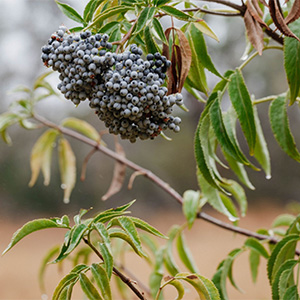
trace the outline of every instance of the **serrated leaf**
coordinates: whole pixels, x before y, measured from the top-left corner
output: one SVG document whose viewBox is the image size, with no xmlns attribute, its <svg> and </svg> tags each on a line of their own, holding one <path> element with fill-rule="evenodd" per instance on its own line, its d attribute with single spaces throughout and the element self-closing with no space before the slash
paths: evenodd
<svg viewBox="0 0 300 300">
<path fill-rule="evenodd" d="M 168 42 L 165 35 L 163 28 L 160 22 L 157 18 L 153 18 L 152 20 L 152 24 L 155 31 L 160 39 L 163 43 L 168 44 Z"/>
<path fill-rule="evenodd" d="M 95 287 L 90 280 L 84 273 L 80 273 L 79 275 L 79 279 L 81 287 L 88 299 L 93 300 L 97 299 L 99 300 L 103 300 L 103 299 L 100 295 Z"/>
<path fill-rule="evenodd" d="M 299 236 L 300 235 L 292 234 L 285 237 L 275 245 L 275 246 L 268 261 L 267 269 L 268 273 L 268 277 L 271 284 L 272 284 L 275 275 L 279 268 L 281 264 L 285 262 L 286 260 L 291 259 L 294 257 L 296 245 L 298 240 L 300 239 Z"/>
<path fill-rule="evenodd" d="M 257 252 L 262 256 L 267 259 L 269 258 L 269 255 L 267 251 L 264 247 L 257 239 L 251 237 L 246 240 L 244 245 L 249 248 Z"/>
<path fill-rule="evenodd" d="M 64 288 L 77 281 L 79 276 L 79 274 L 71 272 L 64 277 L 62 279 L 57 286 L 54 291 L 52 296 L 52 300 L 59 300 L 62 293 L 64 289 Z"/>
<path fill-rule="evenodd" d="M 104 224 L 102 223 L 97 223 L 92 225 L 94 226 L 94 227 L 100 236 L 104 244 L 106 245 L 110 252 L 111 252 L 111 242 L 109 236 L 109 234 Z"/>
<path fill-rule="evenodd" d="M 120 27 L 120 22 L 116 21 L 112 21 L 112 22 L 107 23 L 103 25 L 99 31 L 99 33 L 105 33 L 109 34 L 115 30 L 117 28 L 115 27 Z"/>
<path fill-rule="evenodd" d="M 36 142 L 32 149 L 30 162 L 31 170 L 32 176 L 31 174 L 31 179 L 28 186 L 32 187 L 35 183 L 38 177 L 41 168 L 44 176 L 44 185 L 48 185 L 50 181 L 50 176 L 51 162 L 53 146 L 59 132 L 54 129 L 49 129 L 44 133 L 42 134 Z"/>
<path fill-rule="evenodd" d="M 138 218 L 134 217 L 129 217 L 132 222 L 133 220 L 134 225 L 138 228 L 143 230 L 151 234 L 164 239 L 168 239 L 169 238 L 160 232 L 155 228 L 146 222 Z"/>
<path fill-rule="evenodd" d="M 176 244 L 178 253 L 181 260 L 190 272 L 194 273 L 198 273 L 199 272 L 197 266 L 189 249 L 186 243 L 183 232 L 182 230 L 178 235 Z"/>
<path fill-rule="evenodd" d="M 148 6 L 143 9 L 138 18 L 135 28 L 133 32 L 133 34 L 137 34 L 142 31 L 145 27 L 148 21 L 150 21 L 153 17 L 155 12 L 155 8 L 153 7 L 148 7 Z"/>
<path fill-rule="evenodd" d="M 295 143 L 294 138 L 290 130 L 286 108 L 286 100 L 284 96 L 279 96 L 272 102 L 270 106 L 269 113 L 270 121 L 272 130 L 275 137 L 280 146 L 284 151 L 287 154 L 296 161 L 300 162 L 300 154 L 297 149 Z"/>
<path fill-rule="evenodd" d="M 212 281 L 203 276 L 198 274 L 180 273 L 175 276 L 176 279 L 184 280 L 193 286 L 197 292 L 200 298 L 200 299 L 207 300 L 221 300 L 220 295 L 216 287 Z"/>
<path fill-rule="evenodd" d="M 300 2 L 299 0 L 295 0 L 286 18 L 285 19 L 286 24 L 292 23 L 293 22 L 297 20 L 300 16 Z"/>
<path fill-rule="evenodd" d="M 66 228 L 68 227 L 64 224 L 60 224 L 54 220 L 48 219 L 42 218 L 44 219 L 38 219 L 31 221 L 28 222 L 19 229 L 14 233 L 10 242 L 6 249 L 3 251 L 2 255 L 3 255 L 7 252 L 16 244 L 22 239 L 26 236 L 36 231 L 49 228 Z"/>
<path fill-rule="evenodd" d="M 100 14 L 95 17 L 92 22 L 86 29 L 99 25 L 101 22 L 115 15 L 127 12 L 127 11 L 132 9 L 133 8 L 129 6 L 119 5 L 107 9 Z"/>
<path fill-rule="evenodd" d="M 256 141 L 254 151 L 254 156 L 259 163 L 262 167 L 265 172 L 266 176 L 266 178 L 270 178 L 271 176 L 271 169 L 270 156 L 264 136 L 260 122 L 257 111 L 256 107 L 254 107 L 254 114 L 256 130 Z"/>
<path fill-rule="evenodd" d="M 291 277 L 292 280 L 293 268 L 299 263 L 295 260 L 290 259 L 290 260 L 285 261 L 280 267 L 276 273 L 272 284 L 272 299 L 283 299 L 283 295 L 287 289 L 290 282 L 288 282 Z M 279 284 L 281 280 L 281 286 L 279 290 Z M 291 281 L 294 283 L 294 280 Z M 281 298 L 280 296 L 281 293 Z"/>
<path fill-rule="evenodd" d="M 290 106 L 294 103 L 297 97 L 299 96 L 300 88 L 299 81 L 300 83 L 300 42 L 293 38 L 285 37 L 284 42 L 284 62 L 285 70 L 290 90 Z M 300 38 L 300 18 L 290 25 L 290 27 L 296 35 Z"/>
<path fill-rule="evenodd" d="M 112 298 L 112 296 L 110 286 L 109 278 L 105 270 L 100 264 L 94 264 L 96 263 L 92 264 L 91 269 L 92 274 L 95 281 L 100 290 L 104 300 L 111 300 Z"/>
<path fill-rule="evenodd" d="M 119 192 L 122 188 L 125 177 L 126 169 L 126 165 L 116 160 L 114 169 L 113 176 L 110 187 L 109 188 L 105 195 L 102 196 L 102 200 L 105 201 L 110 197 Z M 115 143 L 115 149 L 116 153 L 123 157 L 125 157 L 125 152 L 123 148 L 120 143 L 116 140 Z"/>
<path fill-rule="evenodd" d="M 283 226 L 287 226 L 289 227 L 295 221 L 296 217 L 292 215 L 288 214 L 283 214 L 276 217 L 276 218 L 272 223 L 271 227 L 273 228 Z"/>
<path fill-rule="evenodd" d="M 69 143 L 65 138 L 61 138 L 59 144 L 58 150 L 59 154 L 59 165 L 61 177 L 61 181 L 64 191 L 64 202 L 67 203 L 69 202 L 69 199 L 76 182 L 76 159 L 71 147 Z"/>
<path fill-rule="evenodd" d="M 183 204 L 182 206 L 183 212 L 188 223 L 188 227 L 191 228 L 197 216 L 198 210 L 199 210 L 200 200 L 200 192 L 198 191 L 188 190 L 184 192 L 183 197 Z"/>
<path fill-rule="evenodd" d="M 110 250 L 107 245 L 108 244 L 103 243 L 99 243 L 100 252 L 103 258 L 105 268 L 108 278 L 110 279 L 112 274 L 113 268 L 113 256 Z"/>
<path fill-rule="evenodd" d="M 260 255 L 257 251 L 253 250 L 250 250 L 249 255 L 249 259 L 251 274 L 253 283 L 255 283 L 257 278 L 258 273 L 258 269 L 260 261 Z"/>
<path fill-rule="evenodd" d="M 187 14 L 180 10 L 172 6 L 164 5 L 163 5 L 159 7 L 159 8 L 168 15 L 172 16 L 180 20 L 187 21 L 195 21 L 195 20 L 191 15 Z"/>
<path fill-rule="evenodd" d="M 70 6 L 66 4 L 55 1 L 57 4 L 60 10 L 69 18 L 75 21 L 76 22 L 80 23 L 84 25 L 85 25 L 85 21 L 84 20 L 76 10 Z"/>
<path fill-rule="evenodd" d="M 75 118 L 68 118 L 64 120 L 63 120 L 61 124 L 61 126 L 71 128 L 77 131 L 91 139 L 95 141 L 99 141 L 100 140 L 100 136 L 96 129 L 88 123 L 85 121 Z"/>
<path fill-rule="evenodd" d="M 250 154 L 253 155 L 256 141 L 256 130 L 254 116 L 253 108 L 250 96 L 244 81 L 242 74 L 239 70 L 236 70 L 235 73 L 230 76 L 230 81 L 228 85 L 228 90 L 231 101 L 236 112 L 242 129 L 246 139 L 248 143 Z"/>
<path fill-rule="evenodd" d="M 151 35 L 150 27 L 147 25 L 144 30 L 144 35 L 147 51 L 149 53 L 154 53 L 159 52 L 159 48 L 154 39 L 153 38 L 152 33 Z"/>
<path fill-rule="evenodd" d="M 298 288 L 295 284 L 294 286 L 289 287 L 286 291 L 284 295 L 283 300 L 299 300 Z"/>
</svg>

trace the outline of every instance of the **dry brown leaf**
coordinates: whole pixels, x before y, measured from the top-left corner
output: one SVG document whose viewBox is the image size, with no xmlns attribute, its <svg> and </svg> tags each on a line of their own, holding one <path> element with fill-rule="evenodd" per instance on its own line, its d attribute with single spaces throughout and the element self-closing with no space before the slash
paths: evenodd
<svg viewBox="0 0 300 300">
<path fill-rule="evenodd" d="M 117 161 L 116 160 L 114 169 L 113 176 L 110 187 L 106 193 L 102 198 L 103 202 L 109 198 L 113 195 L 119 192 L 123 185 L 123 184 L 125 177 L 126 168 L 125 164 L 124 164 Z M 115 142 L 115 146 L 116 154 L 117 152 L 120 156 L 125 157 L 125 153 L 123 148 L 116 138 Z"/>
<path fill-rule="evenodd" d="M 264 6 L 268 7 L 268 5 L 265 0 L 259 0 Z"/>
<path fill-rule="evenodd" d="M 256 21 L 262 26 L 266 28 L 269 28 L 267 24 L 262 20 L 263 13 L 256 0 L 248 0 L 247 3 L 247 8 L 249 12 Z"/>
<path fill-rule="evenodd" d="M 172 27 L 166 29 L 165 34 L 168 41 L 171 32 L 177 36 L 180 45 L 175 44 L 175 39 L 173 39 L 172 51 L 171 56 L 171 61 L 172 65 L 170 69 L 168 70 L 167 74 L 169 78 L 168 85 L 168 93 L 170 94 L 178 92 L 181 92 L 182 89 L 190 68 L 192 56 L 191 50 L 188 41 L 183 32 L 179 29 Z M 163 55 L 170 59 L 169 47 L 167 45 L 163 45 Z"/>
<path fill-rule="evenodd" d="M 280 32 L 284 34 L 285 36 L 292 37 L 300 41 L 300 39 L 291 31 L 287 25 L 282 13 L 280 5 L 279 0 L 269 0 L 269 9 L 271 17 L 272 18 L 274 23 Z"/>
<path fill-rule="evenodd" d="M 251 43 L 256 50 L 258 51 L 259 55 L 261 55 L 263 51 L 264 43 L 263 45 L 263 40 L 264 34 L 263 36 L 263 31 L 259 24 L 254 18 L 251 14 L 249 10 L 247 9 L 244 16 L 244 21 L 248 38 Z"/>
<path fill-rule="evenodd" d="M 289 24 L 296 20 L 300 17 L 300 0 L 295 0 L 291 9 L 289 13 L 285 19 L 286 24 Z"/>
</svg>

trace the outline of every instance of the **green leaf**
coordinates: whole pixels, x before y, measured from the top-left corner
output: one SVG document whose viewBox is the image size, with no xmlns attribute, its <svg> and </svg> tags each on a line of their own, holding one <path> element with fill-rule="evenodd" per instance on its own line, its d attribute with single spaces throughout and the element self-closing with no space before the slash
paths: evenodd
<svg viewBox="0 0 300 300">
<path fill-rule="evenodd" d="M 116 21 L 112 21 L 112 22 L 107 23 L 103 25 L 99 31 L 99 33 L 105 33 L 109 34 L 114 31 L 118 27 L 120 27 L 120 22 Z"/>
<path fill-rule="evenodd" d="M 266 176 L 267 179 L 271 178 L 271 169 L 270 156 L 264 136 L 260 122 L 257 111 L 256 107 L 254 107 L 254 114 L 256 130 L 257 135 L 256 136 L 256 141 L 254 151 L 254 156 L 256 159 L 260 164 L 265 172 Z"/>
<path fill-rule="evenodd" d="M 299 298 L 298 289 L 296 285 L 289 287 L 285 293 L 283 299 L 284 300 L 299 300 Z"/>
<path fill-rule="evenodd" d="M 207 24 L 204 20 L 200 19 L 202 20 L 197 20 L 197 21 L 192 23 L 191 25 L 195 26 L 199 31 L 214 39 L 219 42 L 219 40 L 215 33 L 214 32 Z M 205 49 L 204 51 L 206 51 L 206 46 Z M 217 76 L 219 76 L 218 74 Z M 214 69 L 214 66 L 213 67 Z"/>
<path fill-rule="evenodd" d="M 224 188 L 232 194 L 237 202 L 238 202 L 241 212 L 242 216 L 245 216 L 246 214 L 248 203 L 247 205 L 247 200 L 246 195 L 244 190 L 236 181 L 232 180 L 226 180 L 226 187 L 224 184 Z"/>
<path fill-rule="evenodd" d="M 46 255 L 43 259 L 40 266 L 39 273 L 39 277 L 38 275 L 39 280 L 39 284 L 40 290 L 44 293 L 46 289 L 45 288 L 45 284 L 44 279 L 46 267 L 48 266 L 48 264 L 51 260 L 53 258 L 59 253 L 60 248 L 59 246 L 55 246 L 48 251 Z"/>
<path fill-rule="evenodd" d="M 42 134 L 36 142 L 32 149 L 30 162 L 31 168 L 31 173 L 32 173 L 30 182 L 28 183 L 31 188 L 35 183 L 38 177 L 41 168 L 44 176 L 44 185 L 48 185 L 50 181 L 51 164 L 52 156 L 52 152 L 55 141 L 59 132 L 54 129 L 49 129 L 44 133 Z"/>
<path fill-rule="evenodd" d="M 206 27 L 210 28 L 206 25 L 205 21 L 201 20 L 203 21 L 191 23 L 189 27 L 188 28 L 188 32 L 190 36 L 199 61 L 206 69 L 215 75 L 221 78 L 223 78 L 221 74 L 218 72 L 213 63 L 207 51 L 206 43 L 202 33 L 204 28 L 202 27 Z M 211 30 L 209 35 L 208 32 L 203 32 L 214 38 L 218 40 L 216 36 L 214 35 L 212 31 Z"/>
<path fill-rule="evenodd" d="M 273 228 L 283 226 L 291 226 L 291 224 L 295 221 L 296 217 L 292 215 L 288 214 L 283 214 L 276 217 L 276 218 L 273 222 L 271 226 Z"/>
<path fill-rule="evenodd" d="M 77 247 L 84 235 L 88 229 L 88 227 L 84 224 L 78 224 L 80 225 L 76 225 L 71 229 L 70 238 L 70 243 L 64 254 L 66 255 L 70 253 Z"/>
<path fill-rule="evenodd" d="M 294 139 L 289 127 L 288 118 L 286 108 L 286 100 L 284 96 L 279 96 L 271 103 L 269 112 L 271 127 L 274 135 L 276 139 L 280 146 L 284 151 L 287 154 L 296 161 L 300 162 L 300 155 L 296 147 Z"/>
<path fill-rule="evenodd" d="M 108 244 L 103 243 L 99 243 L 100 253 L 102 254 L 105 267 L 105 268 L 108 278 L 111 278 L 112 273 L 113 269 L 113 257 L 110 250 L 107 245 Z"/>
<path fill-rule="evenodd" d="M 84 19 L 87 23 L 91 21 L 93 17 L 93 15 L 98 6 L 103 2 L 105 1 L 103 0 L 90 0 L 86 6 L 85 7 L 83 17 Z"/>
<path fill-rule="evenodd" d="M 168 44 L 168 42 L 165 35 L 163 28 L 160 22 L 157 18 L 153 18 L 152 20 L 152 24 L 155 31 L 160 39 L 164 44 Z"/>
<path fill-rule="evenodd" d="M 20 121 L 20 116 L 16 114 L 9 112 L 7 112 L 0 115 L 0 132 L 5 143 L 9 145 L 12 143 L 10 136 L 7 134 L 6 129 L 10 126 Z"/>
<path fill-rule="evenodd" d="M 164 278 L 167 282 L 162 285 L 159 291 L 160 294 L 162 290 L 162 289 L 168 285 L 171 285 L 175 287 L 177 291 L 178 294 L 175 300 L 179 300 L 183 299 L 183 298 L 185 291 L 183 284 L 178 280 L 177 280 L 173 277 L 170 278 L 170 280 L 168 276 Z M 157 295 L 155 299 L 158 299 L 158 295 Z"/>
<path fill-rule="evenodd" d="M 300 216 L 299 214 L 290 226 L 287 231 L 287 234 L 299 234 L 300 230 Z"/>
<path fill-rule="evenodd" d="M 269 258 L 269 255 L 267 251 L 264 247 L 257 239 L 251 237 L 246 240 L 244 245 L 249 248 L 257 252 L 262 256 L 267 259 Z"/>
<path fill-rule="evenodd" d="M 184 236 L 183 231 L 180 231 L 177 238 L 177 242 L 176 244 L 178 253 L 181 260 L 190 272 L 194 273 L 198 273 L 199 272 L 196 264 L 188 247 L 187 246 Z"/>
<path fill-rule="evenodd" d="M 103 299 L 100 295 L 95 287 L 90 280 L 84 273 L 80 273 L 79 275 L 79 279 L 81 287 L 88 299 L 93 300 L 97 299 L 98 300 L 103 300 Z"/>
<path fill-rule="evenodd" d="M 155 5 L 158 6 L 164 5 L 168 3 L 169 2 L 171 2 L 171 0 L 154 0 Z"/>
<path fill-rule="evenodd" d="M 250 96 L 246 86 L 241 72 L 237 69 L 234 74 L 230 75 L 230 81 L 228 85 L 228 90 L 231 102 L 232 102 L 233 106 L 237 113 L 238 118 L 242 129 L 246 139 L 248 143 L 250 154 L 253 155 L 254 153 L 254 149 L 256 141 L 256 131 L 254 115 L 253 108 Z"/>
<path fill-rule="evenodd" d="M 258 252 L 254 250 L 250 250 L 249 255 L 250 270 L 251 270 L 252 281 L 255 283 L 257 278 L 259 264 L 260 262 L 260 256 L 259 252 Z"/>
<path fill-rule="evenodd" d="M 110 239 L 109 234 L 104 224 L 102 223 L 97 223 L 92 225 L 94 226 L 94 227 L 100 236 L 104 244 L 106 245 L 110 252 L 112 252 L 111 249 L 111 243 Z"/>
<path fill-rule="evenodd" d="M 28 222 L 19 229 L 14 233 L 10 242 L 6 249 L 3 251 L 2 255 L 3 255 L 7 252 L 16 244 L 22 239 L 26 236 L 36 231 L 49 228 L 66 228 L 68 227 L 64 224 L 59 224 L 57 221 L 43 218 L 44 219 L 38 219 L 31 221 Z"/>
<path fill-rule="evenodd" d="M 164 250 L 165 252 L 164 248 L 161 248 L 157 250 L 155 254 L 155 266 L 153 271 L 150 275 L 149 280 L 149 285 L 151 294 L 153 299 L 155 299 L 156 296 L 160 288 L 160 287 L 164 272 L 163 272 Z M 158 300 L 162 300 L 163 298 L 163 294 L 161 293 L 158 299 Z"/>
<path fill-rule="evenodd" d="M 216 287 L 212 281 L 203 276 L 198 274 L 180 273 L 175 276 L 176 279 L 184 280 L 193 286 L 197 292 L 200 298 L 200 299 L 207 300 L 221 300 L 220 295 Z"/>
<path fill-rule="evenodd" d="M 62 186 L 64 190 L 64 202 L 68 204 L 70 200 L 69 200 L 71 192 L 75 185 L 76 179 L 76 159 L 71 147 L 69 143 L 65 138 L 61 138 L 60 141 L 58 149 L 59 153 L 59 165 L 60 169 L 61 179 Z"/>
<path fill-rule="evenodd" d="M 243 252 L 243 250 L 241 249 L 234 249 L 234 250 L 230 252 L 226 259 L 221 262 L 218 268 L 216 273 L 214 275 L 212 280 L 219 292 L 222 300 L 227 300 L 229 299 L 227 294 L 226 283 L 226 279 L 229 275 L 231 271 L 232 265 L 234 261 L 235 258 Z"/>
<path fill-rule="evenodd" d="M 110 286 L 109 278 L 105 270 L 100 264 L 95 264 L 94 262 L 91 267 L 91 271 L 96 283 L 99 288 L 104 299 L 105 300 L 111 300 L 112 298 Z"/>
<path fill-rule="evenodd" d="M 74 129 L 76 131 L 77 131 L 91 139 L 95 141 L 99 141 L 100 140 L 100 136 L 96 129 L 88 123 L 85 121 L 75 118 L 69 118 L 62 121 L 61 125 L 62 126 Z"/>
<path fill-rule="evenodd" d="M 134 217 L 129 217 L 132 222 L 133 222 L 136 227 L 145 231 L 151 234 L 161 238 L 168 239 L 168 237 L 164 235 L 155 228 L 146 222 L 138 218 Z"/>
<path fill-rule="evenodd" d="M 52 300 L 59 300 L 61 295 L 64 291 L 64 289 L 70 285 L 70 284 L 74 283 L 78 280 L 79 274 L 75 273 L 76 272 L 72 273 L 72 272 L 63 277 L 62 279 L 57 286 L 52 296 Z"/>
<path fill-rule="evenodd" d="M 157 10 L 153 7 L 148 7 L 148 6 L 143 9 L 138 18 L 135 28 L 133 32 L 133 34 L 137 34 L 144 29 L 148 21 L 152 19 L 155 13 L 155 10 Z"/>
<path fill-rule="evenodd" d="M 184 11 L 179 10 L 172 6 L 163 5 L 159 7 L 159 8 L 168 15 L 172 16 L 180 20 L 187 21 L 194 21 L 195 19 L 191 16 L 190 15 L 183 12 Z"/>
<path fill-rule="evenodd" d="M 128 217 L 122 216 L 123 217 L 119 217 L 116 219 L 121 228 L 124 230 L 132 242 L 138 250 L 140 256 L 141 255 L 147 257 L 146 253 L 142 250 L 141 242 L 135 225 L 133 221 Z"/>
<path fill-rule="evenodd" d="M 101 22 L 115 15 L 119 14 L 124 13 L 132 9 L 133 8 L 129 6 L 120 5 L 116 6 L 109 8 L 97 16 L 92 22 L 86 29 L 99 25 Z"/>
<path fill-rule="evenodd" d="M 198 191 L 188 190 L 184 192 L 183 197 L 183 204 L 182 206 L 183 212 L 188 223 L 188 227 L 191 228 L 197 216 L 198 210 L 199 212 L 200 198 L 200 192 Z"/>
<path fill-rule="evenodd" d="M 272 299 L 283 299 L 283 295 L 289 286 L 290 280 L 291 278 L 294 285 L 293 275 L 293 271 L 294 267 L 299 263 L 295 260 L 290 259 L 284 262 L 277 271 L 272 284 Z M 279 289 L 279 287 L 280 283 L 281 285 Z"/>
<path fill-rule="evenodd" d="M 213 187 L 209 184 L 207 182 L 202 175 L 203 174 L 198 173 L 198 181 L 201 188 L 201 190 L 204 196 L 208 199 L 208 203 L 215 209 L 229 218 L 229 220 L 233 222 L 238 220 L 238 218 L 232 214 L 224 204 L 224 203 L 221 198 L 218 190 Z"/>
<path fill-rule="evenodd" d="M 148 25 L 146 25 L 144 31 L 144 39 L 146 44 L 147 52 L 149 53 L 153 53 L 160 52 L 160 50 L 151 33 L 150 28 Z"/>
<path fill-rule="evenodd" d="M 268 277 L 271 284 L 272 284 L 275 275 L 282 263 L 284 263 L 286 260 L 294 258 L 296 245 L 298 240 L 300 239 L 299 235 L 295 234 L 292 234 L 285 237 L 275 245 L 275 246 L 268 261 L 267 269 L 268 273 Z"/>
<path fill-rule="evenodd" d="M 284 64 L 288 82 L 290 90 L 290 106 L 294 103 L 297 97 L 299 96 L 300 88 L 299 81 L 300 83 L 300 43 L 294 38 L 288 37 L 284 37 Z M 300 37 L 300 19 L 299 19 L 290 24 L 290 28 L 296 36 Z"/>
<path fill-rule="evenodd" d="M 175 261 L 172 250 L 172 244 L 173 242 L 180 230 L 180 227 L 176 225 L 172 227 L 168 234 L 169 238 L 169 239 L 165 248 L 164 253 L 164 263 L 166 267 L 166 268 L 171 275 L 174 276 L 178 273 L 179 273 L 179 269 Z"/>
<path fill-rule="evenodd" d="M 57 4 L 60 10 L 69 18 L 75 21 L 76 22 L 83 24 L 85 27 L 85 23 L 86 24 L 84 20 L 76 10 L 70 6 L 66 4 L 56 1 Z"/>
</svg>

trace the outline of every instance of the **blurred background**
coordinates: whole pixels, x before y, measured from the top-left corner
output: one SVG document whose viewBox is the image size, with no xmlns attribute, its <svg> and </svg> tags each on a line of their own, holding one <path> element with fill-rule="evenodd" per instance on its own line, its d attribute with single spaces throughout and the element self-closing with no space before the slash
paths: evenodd
<svg viewBox="0 0 300 300">
<path fill-rule="evenodd" d="M 138 199 L 132 209 L 132 213 L 158 226 L 165 234 L 173 223 L 183 223 L 180 206 L 168 195 L 142 176 L 137 177 L 131 190 L 126 189 L 132 171 L 128 169 L 124 186 L 120 192 L 105 202 L 100 200 L 109 187 L 113 171 L 114 161 L 99 153 L 94 154 L 89 162 L 85 182 L 79 180 L 82 163 L 91 148 L 76 141 L 70 141 L 77 158 L 77 182 L 69 204 L 64 204 L 56 155 L 54 154 L 50 186 L 44 186 L 42 176 L 33 188 L 28 187 L 30 176 L 30 153 L 33 145 L 43 130 L 28 131 L 15 126 L 8 130 L 14 144 L 9 147 L 0 140 L 0 238 L 1 252 L 8 243 L 13 232 L 25 222 L 38 217 L 58 216 L 65 214 L 72 216 L 81 208 L 94 207 L 94 212 Z M 0 113 L 4 112 L 14 100 L 21 96 L 9 92 L 19 85 L 31 86 L 37 77 L 47 70 L 40 60 L 41 48 L 61 23 L 69 27 L 76 25 L 64 16 L 53 0 L 0 0 Z M 193 136 L 203 105 L 183 91 L 186 105 L 190 112 L 176 111 L 182 119 L 181 132 L 177 134 L 170 134 L 174 141 L 169 142 L 159 137 L 152 141 L 145 141 L 132 144 L 126 141 L 121 143 L 125 150 L 127 158 L 154 172 L 182 194 L 187 189 L 198 190 L 195 172 L 195 164 L 193 152 Z M 254 230 L 260 227 L 269 226 L 273 217 L 281 211 L 290 212 L 297 210 L 298 196 L 298 183 L 300 179 L 300 167 L 280 150 L 271 132 L 268 117 L 268 104 L 261 104 L 258 108 L 272 160 L 272 179 L 266 180 L 263 172 L 249 171 L 250 179 L 256 188 L 255 191 L 246 190 L 250 208 L 248 216 L 240 224 Z M 40 298 L 36 281 L 36 275 L 40 259 L 50 246 L 62 240 L 62 235 L 48 231 L 34 235 L 0 260 L 0 299 L 36 299 Z M 237 18 L 227 19 L 220 17 L 207 16 L 206 20 L 219 38 L 220 42 L 206 38 L 210 55 L 220 73 L 240 65 L 245 46 L 243 19 Z M 264 53 L 262 58 L 255 59 L 244 69 L 243 73 L 250 92 L 255 94 L 257 98 L 284 92 L 287 88 L 283 64 L 282 52 L 275 50 L 269 50 Z M 199 221 L 198 233 L 189 233 L 200 265 L 204 254 L 206 276 L 211 276 L 222 258 L 237 245 L 241 245 L 239 236 L 233 239 L 233 235 Z M 89 107 L 87 101 L 76 108 L 73 104 L 62 98 L 53 97 L 38 103 L 37 112 L 55 122 L 71 116 L 81 118 L 89 122 L 99 131 L 105 128 Z M 289 111 L 292 130 L 295 136 L 296 141 L 300 139 L 298 107 L 293 106 Z M 238 294 L 235 299 L 268 299 L 269 291 L 264 289 L 262 295 L 250 296 L 253 291 L 250 287 L 245 297 Z M 65 1 L 81 12 L 87 0 Z M 24 273 L 16 271 L 13 264 L 17 264 L 30 274 L 24 282 L 19 275 Z M 219 79 L 207 72 L 209 85 L 211 89 Z M 220 250 L 218 244 L 214 247 L 212 243 L 218 241 L 222 236 L 224 249 Z M 107 136 L 103 139 L 113 148 L 113 137 Z M 57 81 L 57 73 L 50 76 L 49 81 L 55 85 Z M 225 170 L 221 170 L 224 176 L 234 176 Z M 199 234 L 199 240 L 192 239 L 195 234 Z M 206 256 L 212 256 L 208 264 Z M 209 250 L 216 248 L 214 254 Z"/>
</svg>

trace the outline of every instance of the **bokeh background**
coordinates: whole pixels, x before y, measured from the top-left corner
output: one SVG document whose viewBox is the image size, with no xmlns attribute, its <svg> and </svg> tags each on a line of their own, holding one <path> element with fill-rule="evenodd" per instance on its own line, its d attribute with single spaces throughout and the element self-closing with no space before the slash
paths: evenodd
<svg viewBox="0 0 300 300">
<path fill-rule="evenodd" d="M 46 188 L 41 177 L 33 188 L 29 188 L 30 172 L 29 158 L 32 146 L 43 130 L 27 131 L 16 126 L 8 130 L 13 140 L 13 145 L 9 147 L 0 140 L 0 246 L 2 251 L 9 242 L 12 233 L 26 221 L 39 217 L 59 216 L 65 213 L 72 217 L 81 208 L 94 207 L 94 212 L 138 199 L 132 209 L 132 213 L 150 222 L 166 233 L 173 223 L 182 224 L 181 207 L 168 195 L 142 176 L 137 177 L 131 191 L 126 188 L 132 172 L 128 169 L 123 190 L 105 202 L 100 200 L 109 187 L 113 171 L 114 161 L 97 152 L 88 163 L 86 180 L 82 183 L 79 179 L 82 163 L 90 148 L 75 141 L 71 141 L 77 159 L 78 179 L 69 204 L 63 204 L 63 191 L 60 187 L 60 180 L 56 157 L 54 153 L 51 183 Z M 22 96 L 10 93 L 17 85 L 25 85 L 30 87 L 38 76 L 47 71 L 40 60 L 41 48 L 59 25 L 64 24 L 68 27 L 72 27 L 76 24 L 64 16 L 53 0 L 0 0 L 0 113 L 4 112 L 14 100 Z M 190 112 L 176 111 L 183 121 L 180 134 L 171 134 L 173 141 L 169 142 L 161 138 L 151 141 L 138 142 L 133 144 L 122 142 L 128 158 L 140 165 L 153 171 L 181 193 L 188 189 L 197 189 L 193 151 L 193 136 L 203 105 L 184 92 L 185 103 Z M 272 135 L 268 119 L 268 104 L 262 104 L 258 107 L 272 160 L 272 178 L 267 181 L 263 172 L 249 171 L 250 178 L 256 188 L 255 191 L 246 190 L 250 207 L 248 216 L 241 221 L 241 225 L 254 230 L 264 226 L 268 227 L 275 216 L 281 212 L 294 212 L 298 211 L 300 167 L 282 152 Z M 0 259 L 0 299 L 40 299 L 40 294 L 36 278 L 40 261 L 48 248 L 62 241 L 62 234 L 54 230 L 35 234 L 20 243 L 17 247 Z M 192 231 L 188 232 L 188 238 L 202 274 L 211 277 L 220 261 L 233 248 L 241 245 L 243 239 L 207 224 L 199 220 Z M 210 55 L 221 73 L 242 63 L 241 59 L 245 46 L 243 21 L 239 18 L 226 19 L 219 17 L 208 16 L 206 20 L 220 39 L 219 43 L 209 38 L 206 39 Z M 259 97 L 284 92 L 287 87 L 283 65 L 282 53 L 277 50 L 269 50 L 249 64 L 243 71 L 249 91 Z M 37 111 L 54 122 L 59 122 L 64 118 L 72 116 L 84 119 L 100 130 L 105 129 L 86 102 L 77 107 L 62 98 L 52 97 L 38 104 Z M 249 270 L 246 257 L 237 270 L 237 277 L 244 282 L 245 295 L 234 292 L 232 299 L 269 299 L 270 294 L 265 277 L 263 264 L 258 286 L 251 286 Z M 289 110 L 291 125 L 296 141 L 300 139 L 298 106 Z M 87 0 L 65 1 L 81 12 Z M 53 270 L 49 279 L 49 294 L 59 279 Z M 209 84 L 211 88 L 218 79 L 207 72 Z M 57 81 L 57 73 L 48 78 L 54 86 Z M 113 148 L 113 138 L 108 136 L 103 139 Z M 222 170 L 223 176 L 234 176 L 226 170 Z M 145 275 L 146 271 L 141 269 L 137 271 Z M 208 208 L 205 210 L 220 217 Z M 165 25 L 170 25 L 166 18 Z"/>
</svg>

